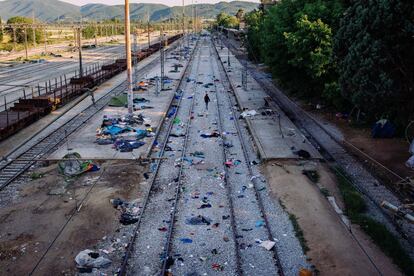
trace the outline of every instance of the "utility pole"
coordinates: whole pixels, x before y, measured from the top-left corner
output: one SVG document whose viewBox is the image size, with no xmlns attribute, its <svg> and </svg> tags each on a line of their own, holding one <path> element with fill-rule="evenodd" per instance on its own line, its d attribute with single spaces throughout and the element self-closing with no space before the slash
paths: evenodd
<svg viewBox="0 0 414 276">
<path fill-rule="evenodd" d="M 132 78 L 132 69 L 131 55 L 130 34 L 130 17 L 129 4 L 129 0 L 125 0 L 125 36 L 126 52 L 127 74 L 127 81 L 128 89 L 127 93 L 128 107 L 128 114 L 132 116 L 133 110 L 133 99 Z"/>
<path fill-rule="evenodd" d="M 47 29 L 45 26 L 44 31 L 44 46 L 45 54 L 47 54 Z"/>
<path fill-rule="evenodd" d="M 36 34 L 35 27 L 33 26 L 32 30 L 33 38 L 33 45 L 35 49 L 36 47 Z M 36 11 L 32 10 L 33 24 L 34 25 L 35 23 L 35 12 Z"/>
<path fill-rule="evenodd" d="M 227 50 L 228 48 L 228 61 L 227 59 L 228 63 L 228 67 L 232 66 L 231 65 L 230 54 L 230 50 L 228 46 Z"/>
<path fill-rule="evenodd" d="M 193 35 L 195 31 L 195 11 L 194 0 L 191 0 L 191 4 L 192 8 L 191 11 L 191 15 L 193 23 L 192 30 L 193 28 Z"/>
<path fill-rule="evenodd" d="M 197 1 L 195 1 L 195 32 L 197 33 L 198 26 L 197 23 Z"/>
<path fill-rule="evenodd" d="M 95 23 L 95 29 L 94 33 L 95 39 L 95 47 L 99 46 L 98 45 L 97 37 L 98 33 L 97 23 Z"/>
<path fill-rule="evenodd" d="M 25 27 L 24 30 L 24 37 L 25 53 L 25 58 L 27 61 L 28 57 L 28 47 L 27 43 L 28 45 L 27 41 L 28 43 L 27 38 L 27 27 Z"/>
<path fill-rule="evenodd" d="M 151 45 L 150 30 L 150 21 L 149 12 L 147 12 L 147 25 L 148 41 L 148 49 L 149 49 Z"/>
<path fill-rule="evenodd" d="M 77 30 L 77 36 L 79 52 L 79 77 L 82 78 L 83 76 L 83 71 L 82 56 L 82 52 L 81 35 L 81 28 L 80 26 Z"/>
<path fill-rule="evenodd" d="M 165 68 L 164 50 L 164 38 L 163 29 L 161 25 L 160 34 L 160 52 L 161 70 L 161 88 L 162 92 L 164 90 Z"/>
<path fill-rule="evenodd" d="M 16 30 L 13 26 L 12 28 L 13 36 L 13 50 L 16 51 L 16 43 L 17 45 L 16 36 Z"/>
<path fill-rule="evenodd" d="M 134 86 L 135 88 L 138 82 L 138 57 L 137 55 L 138 51 L 137 47 L 138 33 L 137 29 L 135 29 L 134 34 L 134 42 L 133 46 L 134 56 L 134 65 L 135 63 L 134 72 L 134 78 L 133 80 Z"/>
</svg>

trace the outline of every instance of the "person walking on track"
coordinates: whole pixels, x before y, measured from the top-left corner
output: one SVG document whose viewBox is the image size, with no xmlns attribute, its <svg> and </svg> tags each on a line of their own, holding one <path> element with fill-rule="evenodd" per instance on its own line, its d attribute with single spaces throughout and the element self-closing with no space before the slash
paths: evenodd
<svg viewBox="0 0 414 276">
<path fill-rule="evenodd" d="M 210 99 L 207 93 L 207 91 L 204 97 L 204 100 L 206 108 L 207 111 L 208 109 L 208 105 L 210 101 Z"/>
</svg>

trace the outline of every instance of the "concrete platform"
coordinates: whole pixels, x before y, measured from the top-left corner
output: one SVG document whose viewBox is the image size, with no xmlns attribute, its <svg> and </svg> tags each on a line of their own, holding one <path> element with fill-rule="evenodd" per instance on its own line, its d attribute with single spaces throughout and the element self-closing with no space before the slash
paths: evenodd
<svg viewBox="0 0 414 276">
<path fill-rule="evenodd" d="M 227 66 L 228 51 L 225 47 L 221 50 L 218 46 L 218 50 L 221 60 L 225 61 L 225 67 L 228 73 L 231 82 L 234 88 L 236 99 L 241 109 L 251 110 L 255 110 L 258 114 L 254 116 L 246 118 L 247 125 L 253 137 L 261 158 L 264 160 L 277 159 L 297 159 L 298 155 L 293 152 L 303 150 L 309 152 L 312 158 L 322 158 L 319 153 L 287 116 L 283 113 L 277 105 L 272 105 L 271 108 L 275 114 L 267 115 L 260 114 L 271 107 L 265 107 L 265 99 L 268 95 L 252 77 L 248 73 L 247 78 L 247 89 L 242 88 L 242 65 L 234 56 L 230 54 L 231 68 Z"/>
<path fill-rule="evenodd" d="M 61 147 L 50 156 L 51 159 L 57 159 L 61 158 L 69 152 L 78 152 L 83 158 L 94 159 L 135 159 L 141 156 L 145 157 L 154 139 L 153 137 L 147 137 L 141 140 L 146 144 L 137 149 L 135 149 L 131 152 L 121 152 L 114 149 L 112 144 L 108 145 L 100 145 L 96 143 L 96 131 L 101 125 L 104 116 L 113 117 L 123 116 L 127 114 L 127 108 L 123 107 L 112 107 L 108 106 L 96 114 L 79 130 L 68 137 L 67 145 Z M 159 128 L 167 112 L 174 95 L 175 90 L 184 71 L 184 67 L 180 68 L 178 73 L 169 72 L 178 61 L 174 59 L 167 59 L 172 55 L 166 55 L 165 70 L 167 76 L 172 79 L 171 83 L 166 85 L 166 91 L 161 91 L 159 95 L 156 95 L 156 86 L 150 86 L 147 91 L 134 93 L 134 97 L 142 97 L 150 101 L 144 105 L 152 106 L 154 109 L 146 109 L 135 111 L 134 114 L 142 114 L 146 118 L 150 119 L 151 123 L 151 127 L 155 129 Z M 143 80 L 160 75 L 160 66 L 157 65 L 139 80 Z M 138 129 L 146 129 L 144 125 L 135 128 Z M 182 60 L 181 64 L 185 65 L 187 61 Z"/>
</svg>

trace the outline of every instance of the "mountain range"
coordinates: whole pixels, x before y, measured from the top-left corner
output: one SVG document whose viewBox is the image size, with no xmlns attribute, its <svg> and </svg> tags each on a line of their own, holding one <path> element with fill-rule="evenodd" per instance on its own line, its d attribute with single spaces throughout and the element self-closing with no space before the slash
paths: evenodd
<svg viewBox="0 0 414 276">
<path fill-rule="evenodd" d="M 78 6 L 57 0 L 7 0 L 5 1 L 0 1 L 0 17 L 4 20 L 14 16 L 19 16 L 32 17 L 34 13 L 35 18 L 44 21 L 51 22 L 61 20 L 71 21 L 88 20 L 92 20 L 111 19 L 116 18 L 123 19 L 124 5 L 87 4 L 83 6 Z M 131 3 L 130 8 L 131 20 L 141 20 L 146 21 L 149 15 L 150 21 L 156 21 L 169 18 L 180 17 L 182 13 L 182 7 L 178 6 L 170 7 L 162 4 L 136 3 Z M 239 1 L 233 1 L 231 2 L 221 2 L 214 4 L 197 4 L 197 16 L 204 18 L 214 18 L 218 13 L 223 12 L 230 14 L 235 14 L 240 8 L 246 12 L 250 11 L 258 7 L 258 3 Z M 189 5 L 185 6 L 186 16 L 192 16 L 193 5 Z"/>
</svg>

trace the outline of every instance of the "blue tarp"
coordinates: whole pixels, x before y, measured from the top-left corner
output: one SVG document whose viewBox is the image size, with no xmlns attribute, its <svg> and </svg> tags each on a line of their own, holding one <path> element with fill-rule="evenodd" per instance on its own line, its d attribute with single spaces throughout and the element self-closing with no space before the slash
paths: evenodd
<svg viewBox="0 0 414 276">
<path fill-rule="evenodd" d="M 390 138 L 394 137 L 395 133 L 395 126 L 390 122 L 387 120 L 383 119 L 378 121 L 374 124 L 374 125 L 371 133 L 373 138 Z"/>
</svg>

